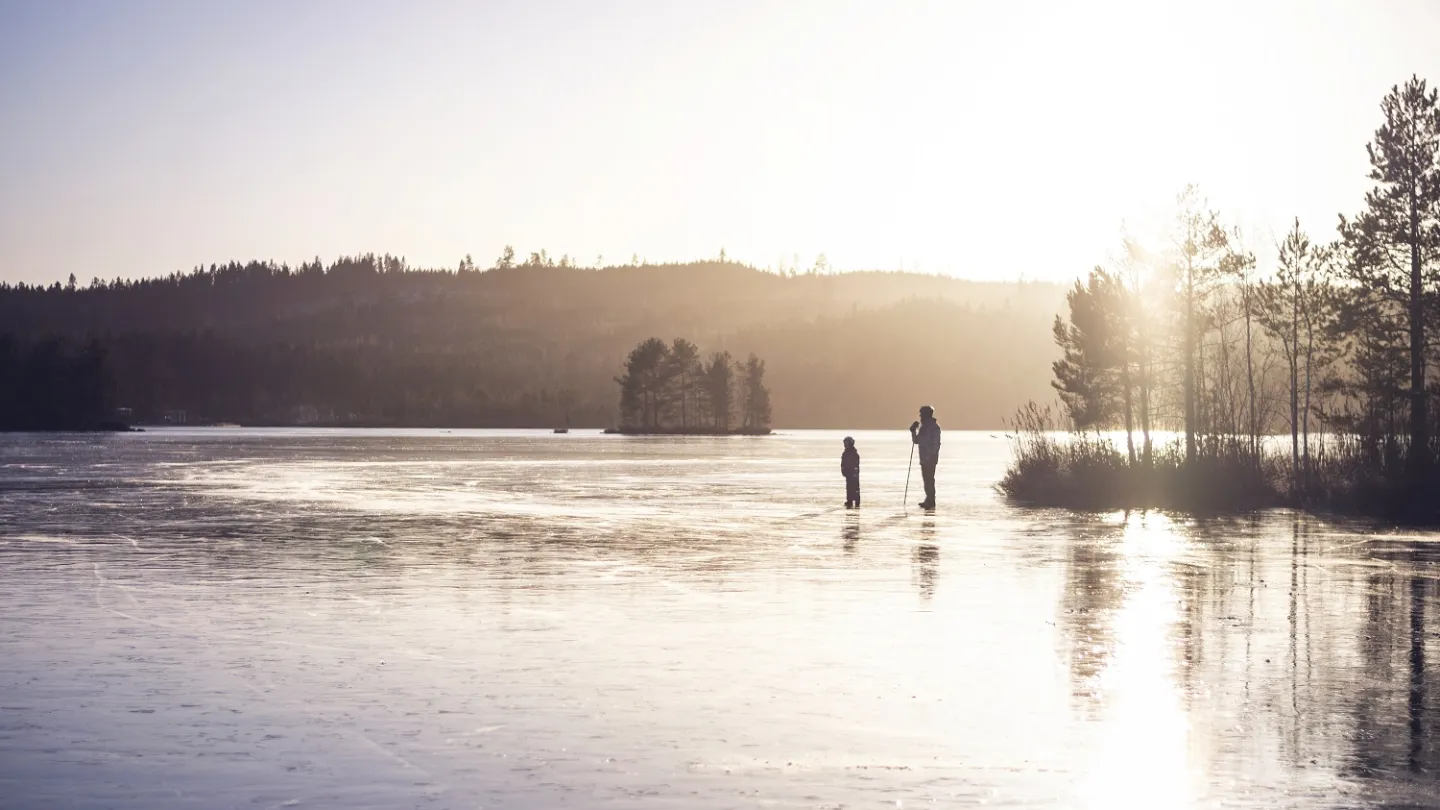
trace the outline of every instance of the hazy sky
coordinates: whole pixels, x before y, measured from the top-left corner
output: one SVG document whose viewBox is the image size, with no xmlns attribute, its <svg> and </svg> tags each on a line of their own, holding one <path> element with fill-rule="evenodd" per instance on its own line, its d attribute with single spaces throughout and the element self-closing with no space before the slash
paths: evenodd
<svg viewBox="0 0 1440 810">
<path fill-rule="evenodd" d="M 1145 221 L 1192 180 L 1264 244 L 1298 214 L 1317 235 L 1332 233 L 1337 212 L 1356 210 L 1367 184 L 1365 152 L 1385 89 L 1414 73 L 1440 82 L 1440 3 L 1423 0 L 1254 0 L 1250 2 L 846 2 L 834 0 L 479 2 L 0 0 L 0 279 L 29 281 L 160 274 L 198 264 L 256 257 L 290 261 L 368 251 L 401 253 L 418 265 L 454 267 L 467 252 L 486 267 L 506 244 L 580 258 L 675 260 L 728 254 L 763 266 L 824 253 L 840 269 L 918 267 L 972 277 L 1069 278 L 1083 272 L 1115 245 L 1122 220 Z"/>
</svg>

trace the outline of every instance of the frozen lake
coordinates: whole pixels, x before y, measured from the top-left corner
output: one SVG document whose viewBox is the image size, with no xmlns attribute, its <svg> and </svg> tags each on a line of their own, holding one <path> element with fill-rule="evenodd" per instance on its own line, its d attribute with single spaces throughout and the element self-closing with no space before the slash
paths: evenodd
<svg viewBox="0 0 1440 810">
<path fill-rule="evenodd" d="M 1119 514 L 1089 516 L 1009 507 L 993 492 L 1008 446 L 989 434 L 946 433 L 936 514 L 900 511 L 909 441 L 905 432 L 857 433 L 865 508 L 846 513 L 838 433 L 803 432 L 752 439 L 642 439 L 571 433 L 200 430 L 91 437 L 0 437 L 0 808 L 628 808 L 1203 807 L 1440 808 L 1440 637 L 1435 536 L 1347 528 L 1285 513 L 1214 522 Z"/>
</svg>

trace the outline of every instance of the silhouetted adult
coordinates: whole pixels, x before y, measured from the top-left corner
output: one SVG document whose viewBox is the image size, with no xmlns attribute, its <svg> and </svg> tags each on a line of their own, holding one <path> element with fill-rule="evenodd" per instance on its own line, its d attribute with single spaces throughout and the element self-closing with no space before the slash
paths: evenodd
<svg viewBox="0 0 1440 810">
<path fill-rule="evenodd" d="M 936 505 L 935 474 L 938 463 L 941 440 L 941 429 L 933 414 L 933 410 L 929 405 L 919 408 L 920 421 L 914 422 L 910 427 L 913 443 L 918 446 L 926 499 L 918 505 L 924 509 L 934 509 Z"/>
</svg>

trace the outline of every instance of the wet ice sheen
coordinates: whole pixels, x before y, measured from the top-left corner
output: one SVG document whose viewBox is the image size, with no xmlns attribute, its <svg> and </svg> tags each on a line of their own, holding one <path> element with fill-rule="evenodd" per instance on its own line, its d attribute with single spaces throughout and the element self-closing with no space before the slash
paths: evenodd
<svg viewBox="0 0 1440 810">
<path fill-rule="evenodd" d="M 866 508 L 858 516 L 841 511 L 840 434 L 800 433 L 757 439 L 648 440 L 583 434 L 164 431 L 104 438 L 0 436 L 0 807 L 522 807 L 1440 807 L 1440 726 L 1434 537 L 1340 527 L 1283 513 L 1202 523 L 1159 516 L 1079 516 L 1006 507 L 991 490 L 1007 452 L 1002 439 L 947 432 L 937 515 L 901 514 L 906 434 L 858 434 Z"/>
</svg>

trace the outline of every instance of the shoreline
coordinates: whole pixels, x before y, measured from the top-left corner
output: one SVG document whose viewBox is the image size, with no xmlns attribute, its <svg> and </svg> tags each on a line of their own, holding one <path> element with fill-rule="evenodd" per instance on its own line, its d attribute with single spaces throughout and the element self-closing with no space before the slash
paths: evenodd
<svg viewBox="0 0 1440 810">
<path fill-rule="evenodd" d="M 0 433 L 39 433 L 48 434 L 71 433 L 134 433 L 145 432 L 145 428 L 140 426 L 125 425 L 116 423 L 91 426 L 77 426 L 53 428 L 0 427 Z"/>
<path fill-rule="evenodd" d="M 656 429 L 622 428 L 606 428 L 601 432 L 606 435 L 647 436 L 689 436 L 712 437 L 739 436 L 765 436 L 774 433 L 771 429 L 758 430 L 740 429 L 724 431 L 709 429 L 670 429 L 664 428 Z"/>
</svg>

